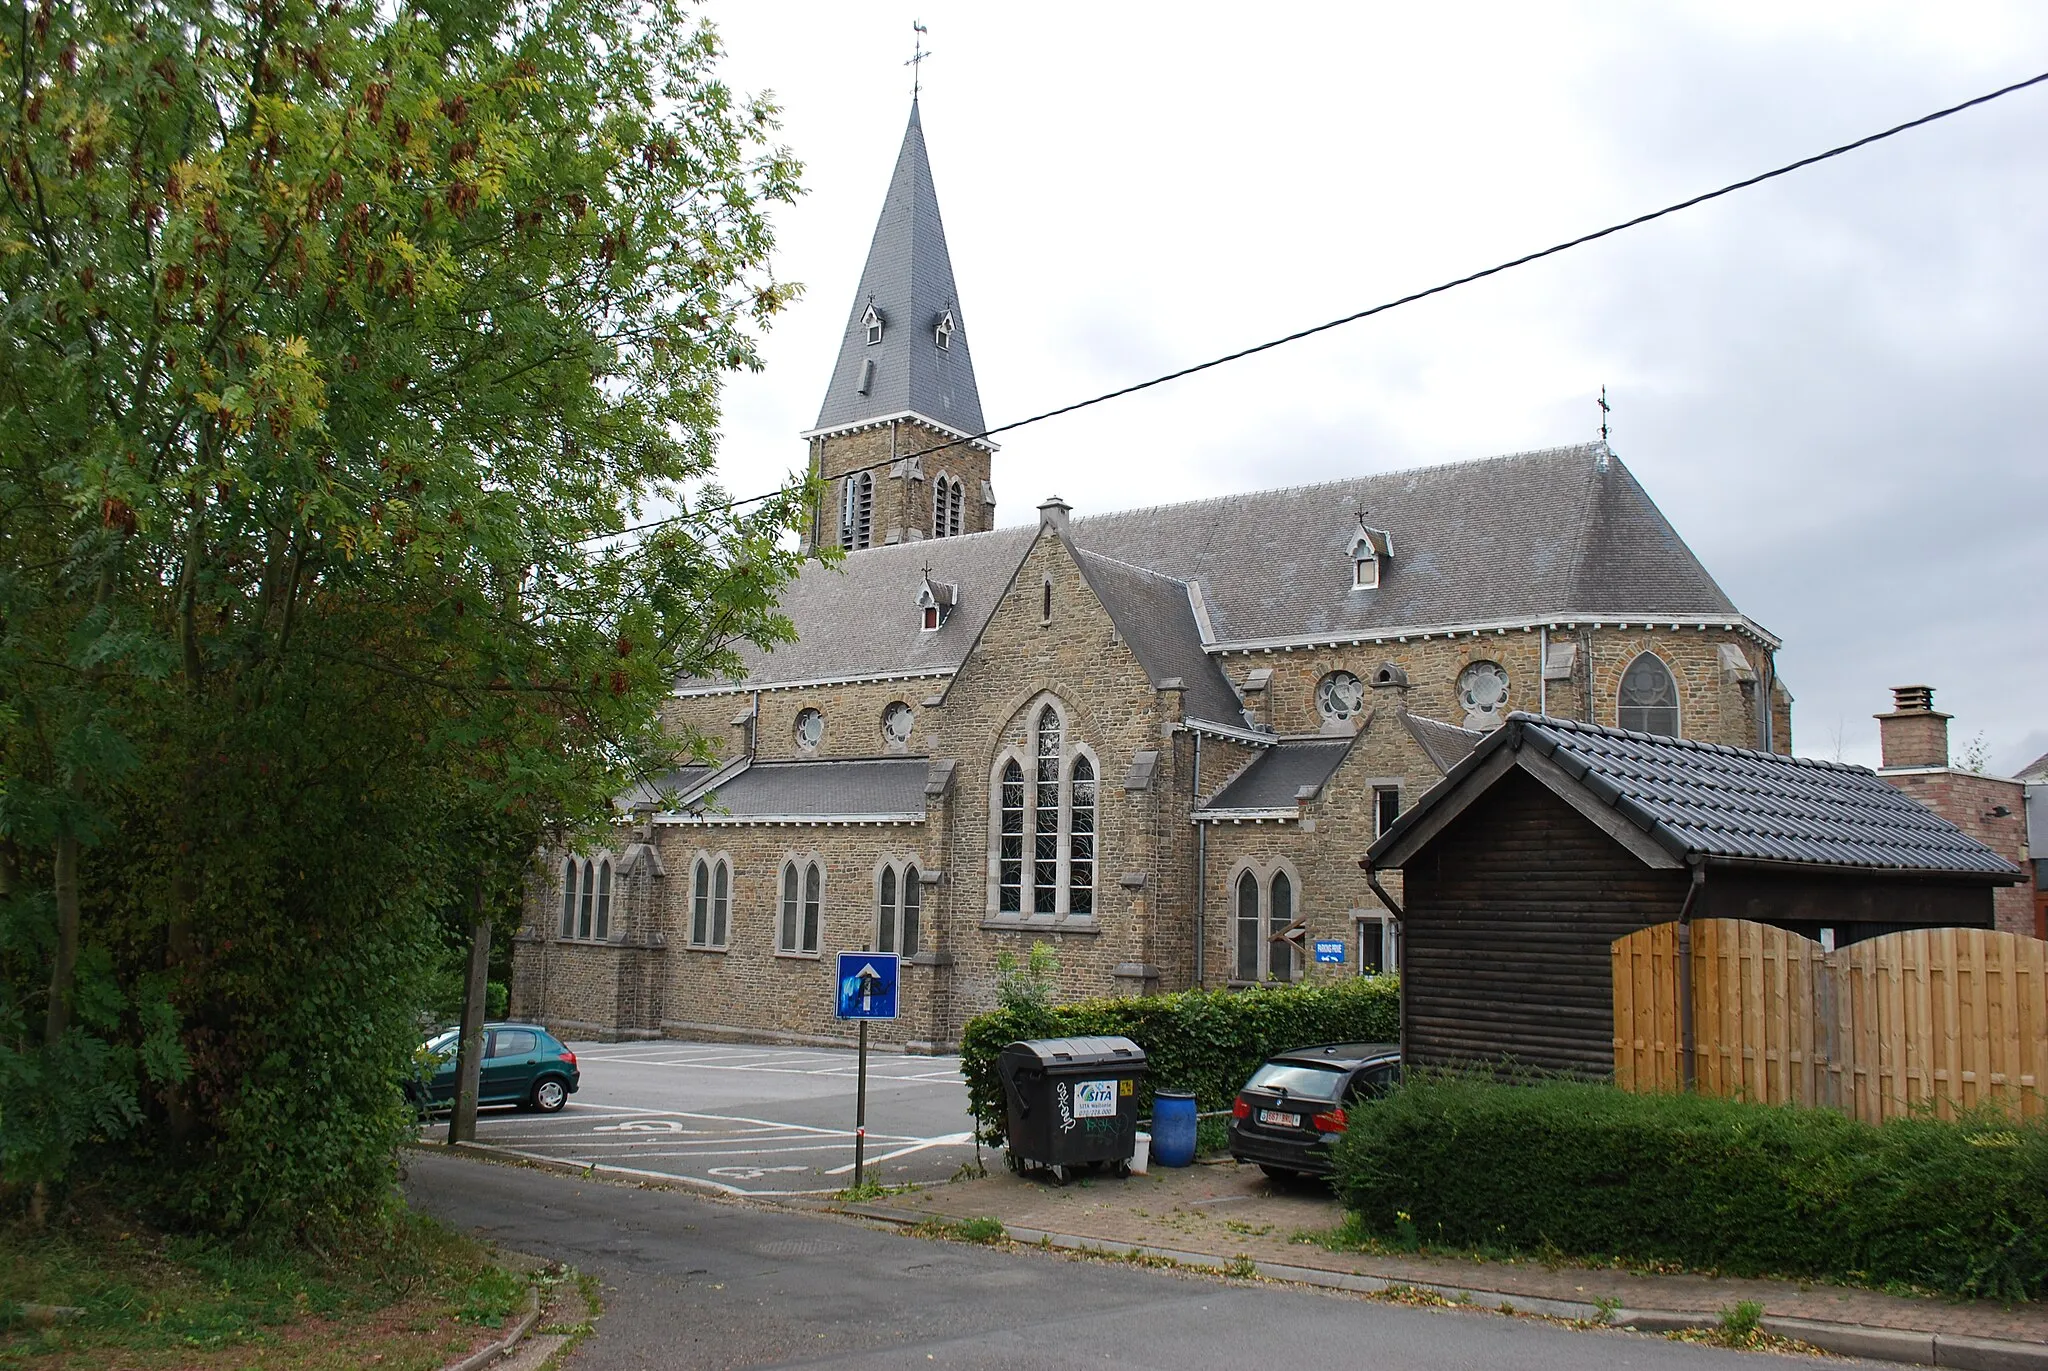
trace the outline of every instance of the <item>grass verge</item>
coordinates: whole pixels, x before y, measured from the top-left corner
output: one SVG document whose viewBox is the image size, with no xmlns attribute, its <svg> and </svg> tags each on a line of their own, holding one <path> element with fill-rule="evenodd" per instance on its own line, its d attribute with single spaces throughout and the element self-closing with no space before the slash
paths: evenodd
<svg viewBox="0 0 2048 1371">
<path fill-rule="evenodd" d="M 123 1371 L 226 1371 L 227 1367 L 330 1371 L 374 1365 L 392 1371 L 429 1371 L 465 1354 L 520 1315 L 528 1297 L 528 1280 L 500 1266 L 482 1245 L 418 1215 L 407 1214 L 387 1233 L 332 1254 L 306 1248 L 258 1247 L 158 1233 L 108 1216 L 78 1217 L 39 1231 L 20 1224 L 0 1228 L 0 1367 L 58 1371 L 119 1368 Z"/>
</svg>

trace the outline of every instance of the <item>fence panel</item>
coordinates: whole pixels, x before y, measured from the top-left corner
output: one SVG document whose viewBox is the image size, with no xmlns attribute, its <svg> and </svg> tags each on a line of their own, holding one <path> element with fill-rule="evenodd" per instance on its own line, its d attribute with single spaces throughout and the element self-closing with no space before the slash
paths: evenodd
<svg viewBox="0 0 2048 1371">
<path fill-rule="evenodd" d="M 1690 933 L 1694 1077 L 1700 1092 L 1767 1102 L 1833 1107 L 1873 1123 L 1923 1108 L 1947 1118 L 1992 1099 L 2035 1116 L 2048 1106 L 2048 941 L 1986 930 L 1945 928 L 1899 932 L 1826 954 L 1816 942 L 1765 924 L 1709 918 L 1695 922 Z M 1666 923 L 1641 930 L 1613 943 L 1616 1080 L 1625 1088 L 1648 1091 L 1682 1088 L 1685 1048 L 1678 1025 L 1679 926 Z"/>
</svg>

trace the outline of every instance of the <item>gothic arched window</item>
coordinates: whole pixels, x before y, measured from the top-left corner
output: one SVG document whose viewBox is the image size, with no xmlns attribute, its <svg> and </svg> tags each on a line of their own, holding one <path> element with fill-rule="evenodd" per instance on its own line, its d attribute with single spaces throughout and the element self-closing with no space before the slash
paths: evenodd
<svg viewBox="0 0 2048 1371">
<path fill-rule="evenodd" d="M 1037 754 L 1034 829 L 1033 913 L 1054 914 L 1058 911 L 1059 851 L 1061 724 L 1057 712 L 1048 704 L 1040 714 L 1037 726 Z"/>
<path fill-rule="evenodd" d="M 567 939 L 575 937 L 576 915 L 578 895 L 578 866 L 573 857 L 565 860 L 563 870 L 563 898 L 559 932 L 561 938 Z"/>
<path fill-rule="evenodd" d="M 883 868 L 879 880 L 876 948 L 882 952 L 896 952 L 905 957 L 915 956 L 919 950 L 921 893 L 918 869 L 914 864 L 907 864 L 900 869 L 892 865 Z"/>
<path fill-rule="evenodd" d="M 1013 758 L 1007 762 L 1001 773 L 999 800 L 999 851 L 998 855 L 999 913 L 1021 914 L 1024 831 L 1024 779 L 1021 765 Z"/>
<path fill-rule="evenodd" d="M 594 938 L 599 941 L 608 941 L 610 928 L 612 865 L 607 857 L 599 863 Z"/>
<path fill-rule="evenodd" d="M 595 885 L 593 862 L 587 860 L 583 863 L 581 900 L 578 914 L 577 937 L 585 939 L 591 938 L 594 907 Z"/>
<path fill-rule="evenodd" d="M 727 946 L 730 906 L 730 867 L 723 857 L 712 859 L 700 856 L 694 863 L 689 944 L 700 947 L 723 947 Z"/>
<path fill-rule="evenodd" d="M 1622 729 L 1672 737 L 1680 736 L 1679 706 L 1675 680 L 1667 666 L 1654 653 L 1644 652 L 1632 662 L 1622 676 L 1618 694 L 1618 724 Z"/>
<path fill-rule="evenodd" d="M 1088 915 L 1093 913 L 1092 900 L 1095 876 L 1096 832 L 1096 784 L 1093 766 L 1087 756 L 1078 756 L 1073 763 L 1070 786 L 1068 887 L 1070 915 Z"/>
<path fill-rule="evenodd" d="M 1256 871 L 1247 868 L 1238 875 L 1234 888 L 1234 979 L 1242 982 L 1293 981 L 1299 975 L 1293 942 L 1285 936 L 1296 917 L 1296 892 L 1293 877 L 1285 870 L 1275 870 L 1263 882 Z"/>
</svg>

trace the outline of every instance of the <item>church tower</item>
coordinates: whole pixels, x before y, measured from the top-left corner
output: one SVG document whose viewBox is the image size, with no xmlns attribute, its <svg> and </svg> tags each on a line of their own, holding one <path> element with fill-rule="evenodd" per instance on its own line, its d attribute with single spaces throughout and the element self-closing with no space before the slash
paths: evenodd
<svg viewBox="0 0 2048 1371">
<path fill-rule="evenodd" d="M 810 470 L 825 486 L 805 534 L 804 547 L 842 546 L 849 550 L 919 539 L 982 532 L 994 527 L 995 499 L 989 475 L 995 445 L 974 436 L 985 428 L 965 329 L 922 131 L 916 99 L 816 425 L 807 433 Z"/>
</svg>

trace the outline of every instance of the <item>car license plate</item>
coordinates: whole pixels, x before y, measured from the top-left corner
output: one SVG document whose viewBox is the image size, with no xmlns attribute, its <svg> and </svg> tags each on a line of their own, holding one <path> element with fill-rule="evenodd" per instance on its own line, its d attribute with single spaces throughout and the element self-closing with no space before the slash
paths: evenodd
<svg viewBox="0 0 2048 1371">
<path fill-rule="evenodd" d="M 1298 1113 L 1263 1109 L 1258 1112 L 1258 1122 L 1271 1126 L 1297 1128 L 1301 1126 L 1302 1116 Z"/>
</svg>

